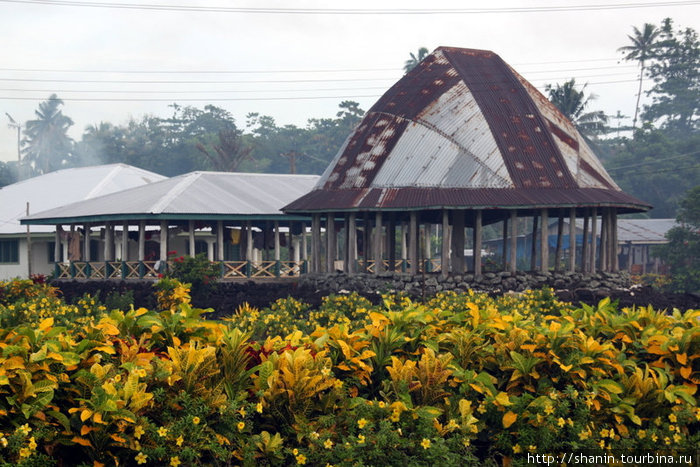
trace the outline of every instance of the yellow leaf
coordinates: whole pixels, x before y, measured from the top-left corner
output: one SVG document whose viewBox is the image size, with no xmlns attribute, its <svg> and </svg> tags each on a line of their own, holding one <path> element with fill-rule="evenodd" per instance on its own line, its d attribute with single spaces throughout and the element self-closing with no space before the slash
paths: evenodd
<svg viewBox="0 0 700 467">
<path fill-rule="evenodd" d="M 690 376 L 692 372 L 692 367 L 687 366 L 680 368 L 680 374 L 686 379 L 690 379 Z"/>
<path fill-rule="evenodd" d="M 566 365 L 560 364 L 560 369 L 561 367 L 562 371 L 567 372 L 572 369 L 573 365 Z"/>
<path fill-rule="evenodd" d="M 55 320 L 51 317 L 45 319 L 40 322 L 39 326 L 39 330 L 43 331 L 53 326 Z"/>
<path fill-rule="evenodd" d="M 136 310 L 135 311 L 135 316 L 137 317 L 147 313 L 148 311 L 148 309 L 141 307 Z"/>
<path fill-rule="evenodd" d="M 126 439 L 123 438 L 115 434 L 111 434 L 110 437 L 114 440 L 121 443 L 126 443 Z"/>
<path fill-rule="evenodd" d="M 501 392 L 496 396 L 495 401 L 496 403 L 502 406 L 507 406 L 512 405 L 511 401 L 509 400 L 509 396 L 506 392 Z"/>
<path fill-rule="evenodd" d="M 530 352 L 534 352 L 537 347 L 537 345 L 535 344 L 524 344 L 519 347 L 524 350 L 529 350 Z"/>
<path fill-rule="evenodd" d="M 106 423 L 102 420 L 102 416 L 101 413 L 97 412 L 95 412 L 93 416 L 93 419 L 95 423 L 105 424 Z"/>
<path fill-rule="evenodd" d="M 93 467 L 103 467 L 106 465 L 97 461 L 93 461 Z"/>
<path fill-rule="evenodd" d="M 505 428 L 509 428 L 517 419 L 518 415 L 511 411 L 509 411 L 504 414 L 502 421 L 504 429 Z"/>
<path fill-rule="evenodd" d="M 685 353 L 681 353 L 683 354 L 676 354 L 676 357 L 677 361 L 683 365 L 686 365 L 687 363 L 687 354 Z"/>
<path fill-rule="evenodd" d="M 87 408 L 82 410 L 80 417 L 83 422 L 90 418 L 93 412 L 89 409 L 88 410 Z"/>
<path fill-rule="evenodd" d="M 92 431 L 95 431 L 96 429 L 96 428 L 85 425 L 81 428 L 80 434 L 82 435 L 80 436 L 84 436 L 88 434 Z"/>
<path fill-rule="evenodd" d="M 120 333 L 119 329 L 114 325 L 110 323 L 104 323 L 100 324 L 96 327 L 101 330 L 104 334 L 109 335 L 119 335 Z"/>
<path fill-rule="evenodd" d="M 82 445 L 82 446 L 91 447 L 91 445 L 90 441 L 84 438 L 81 438 L 76 436 L 71 439 L 72 442 Z"/>
</svg>

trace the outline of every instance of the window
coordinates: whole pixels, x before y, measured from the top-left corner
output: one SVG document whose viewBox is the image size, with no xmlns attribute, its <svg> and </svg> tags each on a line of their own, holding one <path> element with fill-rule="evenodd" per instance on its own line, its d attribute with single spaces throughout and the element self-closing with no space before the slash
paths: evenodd
<svg viewBox="0 0 700 467">
<path fill-rule="evenodd" d="M 55 261 L 55 245 L 56 245 L 55 241 L 48 241 L 47 244 L 48 264 L 53 264 Z"/>
<path fill-rule="evenodd" d="M 19 239 L 0 239 L 0 263 L 19 263 Z"/>
</svg>

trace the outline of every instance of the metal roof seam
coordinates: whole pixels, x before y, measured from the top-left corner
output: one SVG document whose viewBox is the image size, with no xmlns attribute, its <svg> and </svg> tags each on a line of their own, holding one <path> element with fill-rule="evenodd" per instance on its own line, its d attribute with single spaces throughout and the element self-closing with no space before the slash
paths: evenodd
<svg viewBox="0 0 700 467">
<path fill-rule="evenodd" d="M 157 201 L 151 206 L 151 213 L 158 214 L 162 212 L 167 206 L 171 202 L 180 194 L 184 191 L 201 176 L 201 173 L 194 172 L 189 174 L 185 174 L 182 181 L 181 181 L 174 187 L 166 193 Z"/>
</svg>

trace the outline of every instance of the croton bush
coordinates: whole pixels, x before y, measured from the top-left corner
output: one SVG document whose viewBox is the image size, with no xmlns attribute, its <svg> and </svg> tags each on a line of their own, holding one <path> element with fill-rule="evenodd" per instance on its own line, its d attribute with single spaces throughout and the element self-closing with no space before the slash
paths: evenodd
<svg viewBox="0 0 700 467">
<path fill-rule="evenodd" d="M 390 294 L 377 306 L 354 294 L 327 297 L 317 310 L 289 297 L 263 310 L 242 306 L 236 315 L 221 321 L 206 320 L 207 311 L 190 306 L 188 285 L 167 278 L 157 286 L 159 309 L 110 309 L 88 296 L 73 306 L 63 302 L 51 286 L 24 281 L 0 282 L 0 464 L 5 465 L 471 465 L 526 465 L 527 454 L 598 453 L 631 449 L 650 451 L 695 449 L 700 443 L 700 415 L 696 393 L 700 377 L 700 310 L 618 309 L 606 299 L 594 307 L 559 303 L 549 289 L 493 298 L 481 293 L 442 293 L 422 303 Z"/>
</svg>

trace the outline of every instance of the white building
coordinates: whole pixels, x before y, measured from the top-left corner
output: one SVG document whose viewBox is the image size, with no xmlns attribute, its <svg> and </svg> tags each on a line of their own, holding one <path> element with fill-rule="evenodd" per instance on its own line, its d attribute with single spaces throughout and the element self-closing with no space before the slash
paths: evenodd
<svg viewBox="0 0 700 467">
<path fill-rule="evenodd" d="M 0 280 L 5 280 L 15 277 L 26 277 L 30 274 L 50 274 L 54 269 L 54 250 L 55 226 L 43 225 L 30 226 L 31 244 L 27 242 L 27 226 L 21 225 L 19 219 L 27 215 L 88 199 L 162 180 L 167 178 L 155 173 L 124 164 L 106 165 L 59 170 L 0 188 Z M 31 262 L 27 259 L 31 249 Z"/>
</svg>

